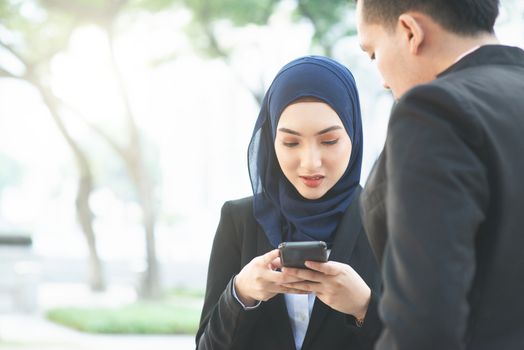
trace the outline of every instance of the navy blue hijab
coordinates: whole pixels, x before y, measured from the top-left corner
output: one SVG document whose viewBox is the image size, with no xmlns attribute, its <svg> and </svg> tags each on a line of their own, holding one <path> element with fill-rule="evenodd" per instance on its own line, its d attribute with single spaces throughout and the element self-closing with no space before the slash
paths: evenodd
<svg viewBox="0 0 524 350">
<path fill-rule="evenodd" d="M 331 247 L 338 224 L 349 205 L 352 203 L 355 191 L 359 185 L 362 159 L 362 125 L 358 93 L 353 76 L 346 67 L 326 57 L 314 56 L 307 56 L 295 60 L 287 64 L 280 70 L 264 97 L 248 150 L 248 165 L 254 197 L 254 215 L 257 221 L 262 227 L 272 246 L 277 247 L 281 241 L 305 241 L 320 240 L 324 241 Z M 305 199 L 285 177 L 279 165 L 274 148 L 277 125 L 281 114 L 286 107 L 295 101 L 304 97 L 316 98 L 328 104 L 339 116 L 352 142 L 352 153 L 346 171 L 336 184 L 321 198 L 314 200 Z"/>
</svg>

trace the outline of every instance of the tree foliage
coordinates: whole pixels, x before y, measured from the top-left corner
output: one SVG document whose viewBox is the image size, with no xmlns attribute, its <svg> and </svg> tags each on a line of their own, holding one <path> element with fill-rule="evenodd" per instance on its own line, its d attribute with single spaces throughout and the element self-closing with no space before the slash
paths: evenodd
<svg viewBox="0 0 524 350">
<path fill-rule="evenodd" d="M 313 25 L 314 29 L 313 39 L 315 44 L 320 46 L 324 50 L 324 54 L 328 55 L 332 55 L 332 51 L 338 40 L 346 36 L 355 35 L 356 31 L 349 18 L 350 13 L 354 6 L 352 2 L 347 0 L 332 0 L 328 1 L 316 0 L 297 0 L 297 6 L 295 14 L 295 18 L 298 20 L 306 19 Z"/>
</svg>

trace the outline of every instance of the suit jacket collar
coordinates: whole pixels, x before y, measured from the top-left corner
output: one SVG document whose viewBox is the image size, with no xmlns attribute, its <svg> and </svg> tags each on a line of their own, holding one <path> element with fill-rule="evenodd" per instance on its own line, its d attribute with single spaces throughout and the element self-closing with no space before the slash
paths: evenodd
<svg viewBox="0 0 524 350">
<path fill-rule="evenodd" d="M 361 232 L 361 223 L 359 205 L 359 199 L 362 189 L 359 185 L 355 192 L 353 201 L 344 214 L 336 231 L 333 246 L 328 260 L 345 263 L 349 262 L 353 250 Z M 290 349 L 295 349 L 294 338 L 285 303 L 284 295 L 279 294 L 265 303 L 264 307 L 270 308 L 273 319 L 274 331 L 274 336 L 279 337 L 283 348 Z M 330 308 L 317 298 L 314 304 L 310 320 L 302 348 L 306 349 L 308 345 L 314 338 L 316 334 L 319 330 Z M 257 256 L 262 255 L 274 249 L 264 233 L 260 225 L 257 225 Z"/>
<path fill-rule="evenodd" d="M 484 65 L 515 65 L 524 67 L 524 51 L 520 48 L 501 45 L 485 45 L 466 55 L 458 61 L 439 74 L 438 77 L 444 76 L 450 73 L 475 66 Z"/>
<path fill-rule="evenodd" d="M 366 232 L 371 248 L 381 267 L 385 247 L 387 239 L 387 217 L 385 207 L 386 183 L 386 149 L 384 149 L 375 163 L 368 177 L 365 187 L 360 198 L 362 224 Z"/>
</svg>

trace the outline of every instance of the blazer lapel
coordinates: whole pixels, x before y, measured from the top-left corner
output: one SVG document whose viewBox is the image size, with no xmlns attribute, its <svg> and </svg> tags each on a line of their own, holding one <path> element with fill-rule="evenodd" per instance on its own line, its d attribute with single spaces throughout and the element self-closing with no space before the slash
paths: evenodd
<svg viewBox="0 0 524 350">
<path fill-rule="evenodd" d="M 282 294 L 277 294 L 277 295 L 265 303 L 265 307 L 267 308 L 271 318 L 271 325 L 273 329 L 272 332 L 268 333 L 268 336 L 278 338 L 277 343 L 282 345 L 278 348 L 285 349 L 295 349 L 294 337 L 286 307 L 284 295 Z"/>
<path fill-rule="evenodd" d="M 385 247 L 387 242 L 387 220 L 385 204 L 386 190 L 386 154 L 384 150 L 374 165 L 361 196 L 360 202 L 362 209 L 361 216 L 363 225 L 372 249 L 381 267 Z"/>
<path fill-rule="evenodd" d="M 277 338 L 279 344 L 282 344 L 282 349 L 295 349 L 294 337 L 286 307 L 284 295 L 282 294 L 277 294 L 277 295 L 261 305 L 261 307 L 267 308 L 273 330 L 267 334 L 268 336 Z M 257 226 L 257 256 L 262 255 L 274 249 L 269 242 L 261 227 Z"/>
<path fill-rule="evenodd" d="M 331 252 L 328 260 L 344 263 L 348 263 L 356 242 L 361 230 L 361 223 L 359 207 L 359 198 L 362 188 L 358 187 L 355 193 L 355 197 L 351 204 L 346 211 L 337 229 Z M 310 320 L 302 348 L 306 349 L 309 344 L 314 338 L 321 326 L 325 318 L 330 307 L 325 304 L 316 297 Z"/>
</svg>

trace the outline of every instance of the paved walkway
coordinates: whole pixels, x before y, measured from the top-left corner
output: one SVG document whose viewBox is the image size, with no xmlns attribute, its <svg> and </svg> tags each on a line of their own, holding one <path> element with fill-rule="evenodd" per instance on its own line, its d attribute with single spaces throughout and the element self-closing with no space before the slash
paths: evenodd
<svg viewBox="0 0 524 350">
<path fill-rule="evenodd" d="M 0 350 L 116 350 L 120 349 L 131 350 L 191 350 L 195 348 L 193 336 L 126 336 L 92 335 L 75 331 L 47 321 L 42 316 L 36 315 L 10 314 L 0 314 Z"/>
</svg>

